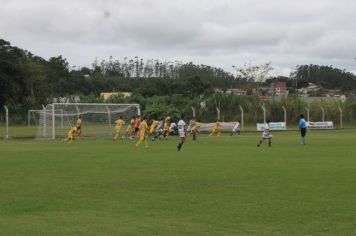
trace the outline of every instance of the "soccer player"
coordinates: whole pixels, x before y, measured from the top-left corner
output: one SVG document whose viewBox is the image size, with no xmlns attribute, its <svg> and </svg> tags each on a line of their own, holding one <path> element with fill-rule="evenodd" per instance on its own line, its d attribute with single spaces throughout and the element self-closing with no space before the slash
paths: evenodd
<svg viewBox="0 0 356 236">
<path fill-rule="evenodd" d="M 145 143 L 145 147 L 147 148 L 149 147 L 147 142 L 146 135 L 146 131 L 148 128 L 147 119 L 144 117 L 142 121 L 141 123 L 140 121 L 139 134 L 139 140 L 135 145 L 136 149 L 139 146 L 142 141 L 146 142 Z"/>
<path fill-rule="evenodd" d="M 170 118 L 169 116 L 167 117 L 166 118 L 163 125 L 163 137 L 166 138 L 167 138 L 169 134 Z"/>
<path fill-rule="evenodd" d="M 267 122 L 265 124 L 261 139 L 257 145 L 257 147 L 261 147 L 260 146 L 266 138 L 267 139 L 269 140 L 269 147 L 271 147 L 272 141 L 272 135 L 270 134 L 269 125 L 270 121 L 268 119 Z"/>
<path fill-rule="evenodd" d="M 154 139 L 151 141 L 155 141 L 153 140 L 157 138 L 161 139 L 161 137 L 163 133 L 163 129 L 162 129 L 164 121 L 163 123 L 163 120 L 159 120 L 158 123 L 158 124 L 155 131 Z"/>
<path fill-rule="evenodd" d="M 119 138 L 120 132 L 123 125 L 125 125 L 125 121 L 124 121 L 122 116 L 120 116 L 118 120 L 115 121 L 116 127 L 115 125 L 115 130 L 116 134 L 113 138 L 112 140 L 115 141 Z"/>
<path fill-rule="evenodd" d="M 181 151 L 181 149 L 185 141 L 186 136 L 186 132 L 185 128 L 186 124 L 184 120 L 184 115 L 181 115 L 181 118 L 178 123 L 178 132 L 180 139 L 180 141 L 177 147 L 178 151 Z"/>
<path fill-rule="evenodd" d="M 72 143 L 74 134 L 77 134 L 77 127 L 73 127 L 72 129 L 68 131 L 67 136 L 66 140 L 65 138 L 64 141 L 64 142 L 68 142 L 66 143 L 68 144 Z"/>
<path fill-rule="evenodd" d="M 234 133 L 237 133 L 237 135 L 240 135 L 240 124 L 238 120 L 232 130 L 231 135 L 230 133 L 231 137 Z"/>
<path fill-rule="evenodd" d="M 140 124 L 141 120 L 140 115 L 137 115 L 135 119 L 135 127 L 134 131 L 137 136 L 139 133 L 140 128 Z"/>
<path fill-rule="evenodd" d="M 176 130 L 177 124 L 174 122 L 172 122 L 169 127 L 169 135 L 175 135 L 176 134 Z"/>
<path fill-rule="evenodd" d="M 189 124 L 187 128 L 187 136 L 189 136 L 193 133 L 192 130 L 194 125 L 194 121 L 192 118 L 189 122 Z"/>
<path fill-rule="evenodd" d="M 152 141 L 154 141 L 156 129 L 159 123 L 159 121 L 154 119 L 153 119 L 150 127 L 149 134 Z"/>
<path fill-rule="evenodd" d="M 301 142 L 300 140 L 301 145 L 306 145 L 305 138 L 307 130 L 307 125 L 303 114 L 300 115 L 299 125 L 301 137 Z"/>
<path fill-rule="evenodd" d="M 129 139 L 133 139 L 133 138 L 135 131 L 135 116 L 133 116 L 130 121 L 130 123 L 127 128 L 125 132 L 125 134 L 123 138 L 125 138 L 125 136 L 129 136 L 130 135 Z"/>
<path fill-rule="evenodd" d="M 194 121 L 193 127 L 192 127 L 191 131 L 193 135 L 193 140 L 196 140 L 197 136 L 196 138 L 198 131 L 199 133 L 199 127 L 200 129 L 201 125 L 199 121 L 198 119 L 198 121 Z"/>
<path fill-rule="evenodd" d="M 77 131 L 76 131 L 78 139 L 81 135 L 81 129 L 82 121 L 82 117 L 80 114 L 76 122 L 76 127 Z"/>
<path fill-rule="evenodd" d="M 216 123 L 215 124 L 215 125 L 212 130 L 212 131 L 209 136 L 213 136 L 211 135 L 215 134 L 218 136 L 219 136 L 221 132 L 221 126 L 219 118 Z"/>
</svg>

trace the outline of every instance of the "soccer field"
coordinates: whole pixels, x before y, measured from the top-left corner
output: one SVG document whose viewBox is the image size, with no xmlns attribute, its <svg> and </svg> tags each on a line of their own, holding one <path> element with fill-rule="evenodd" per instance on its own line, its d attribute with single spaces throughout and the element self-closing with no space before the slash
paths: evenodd
<svg viewBox="0 0 356 236">
<path fill-rule="evenodd" d="M 265 142 L 260 148 L 255 147 L 261 133 L 249 133 L 231 137 L 225 134 L 220 137 L 199 136 L 196 142 L 188 139 L 181 152 L 176 152 L 177 137 L 150 143 L 150 149 L 145 149 L 143 144 L 135 150 L 132 140 L 113 142 L 109 140 L 78 140 L 69 145 L 59 141 L 13 140 L 0 142 L 0 235 L 215 235 L 356 235 L 356 130 L 340 131 L 314 131 L 307 133 L 307 146 L 300 146 L 298 132 L 274 132 L 272 148 Z"/>
</svg>

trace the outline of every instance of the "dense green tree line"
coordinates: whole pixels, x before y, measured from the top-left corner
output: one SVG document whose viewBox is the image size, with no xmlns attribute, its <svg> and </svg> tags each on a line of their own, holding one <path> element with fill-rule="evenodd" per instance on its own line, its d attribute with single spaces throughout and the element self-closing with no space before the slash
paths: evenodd
<svg viewBox="0 0 356 236">
<path fill-rule="evenodd" d="M 339 89 L 346 92 L 351 91 L 355 91 L 356 87 L 356 79 L 355 75 L 350 72 L 336 68 L 332 66 L 308 65 L 301 65 L 296 67 L 296 71 L 293 76 L 296 78 L 297 85 L 299 88 L 304 86 L 308 83 L 313 83 L 327 89 Z"/>
</svg>

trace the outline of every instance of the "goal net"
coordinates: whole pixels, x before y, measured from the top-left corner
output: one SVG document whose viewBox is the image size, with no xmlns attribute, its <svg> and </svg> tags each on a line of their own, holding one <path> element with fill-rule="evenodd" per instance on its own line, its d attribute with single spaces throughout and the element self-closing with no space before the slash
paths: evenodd
<svg viewBox="0 0 356 236">
<path fill-rule="evenodd" d="M 48 139 L 65 138 L 67 133 L 71 128 L 76 127 L 76 122 L 79 116 L 82 116 L 81 135 L 83 137 L 100 137 L 111 136 L 113 132 L 115 119 L 116 121 L 121 115 L 127 123 L 132 117 L 140 114 L 140 109 L 138 104 L 108 104 L 86 103 L 53 103 L 46 106 L 39 113 L 38 129 L 36 137 L 40 139 Z"/>
<path fill-rule="evenodd" d="M 32 109 L 28 110 L 28 118 L 27 123 L 29 128 L 32 127 L 38 127 L 40 124 L 41 116 L 44 115 L 45 109 L 44 107 L 42 110 L 36 109 Z M 59 114 L 59 120 L 60 118 L 62 129 L 64 125 L 63 120 L 63 110 L 55 110 L 55 111 L 57 118 Z"/>
</svg>

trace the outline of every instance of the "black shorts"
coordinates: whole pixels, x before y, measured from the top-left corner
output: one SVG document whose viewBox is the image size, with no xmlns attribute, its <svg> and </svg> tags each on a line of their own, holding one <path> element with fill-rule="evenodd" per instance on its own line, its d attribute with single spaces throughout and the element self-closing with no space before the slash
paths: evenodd
<svg viewBox="0 0 356 236">
<path fill-rule="evenodd" d="M 300 130 L 301 134 L 301 137 L 305 137 L 307 130 L 306 128 L 301 128 Z"/>
<path fill-rule="evenodd" d="M 135 127 L 135 132 L 136 134 L 139 130 L 139 128 L 137 127 Z"/>
<path fill-rule="evenodd" d="M 76 129 L 77 127 L 77 132 L 80 132 L 81 130 L 81 126 L 77 126 Z"/>
</svg>

